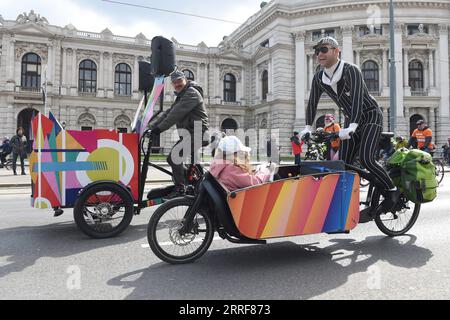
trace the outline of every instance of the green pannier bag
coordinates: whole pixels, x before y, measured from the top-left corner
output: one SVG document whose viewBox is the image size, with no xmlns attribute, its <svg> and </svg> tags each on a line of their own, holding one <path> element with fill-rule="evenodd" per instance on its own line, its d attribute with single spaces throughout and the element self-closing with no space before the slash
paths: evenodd
<svg viewBox="0 0 450 320">
<path fill-rule="evenodd" d="M 433 164 L 431 155 L 423 151 L 414 149 L 410 150 L 403 148 L 395 152 L 388 161 L 388 165 L 392 168 L 400 168 L 400 175 L 394 176 L 393 181 L 407 197 L 411 201 L 415 203 L 425 203 L 433 201 L 436 197 L 438 184 L 436 177 L 434 164 Z"/>
</svg>

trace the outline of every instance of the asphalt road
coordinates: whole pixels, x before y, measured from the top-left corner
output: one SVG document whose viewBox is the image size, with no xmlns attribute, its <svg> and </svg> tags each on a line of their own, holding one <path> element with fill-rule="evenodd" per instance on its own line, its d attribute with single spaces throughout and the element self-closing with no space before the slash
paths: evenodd
<svg viewBox="0 0 450 320">
<path fill-rule="evenodd" d="M 0 299 L 414 299 L 450 299 L 450 179 L 448 175 L 439 189 L 439 198 L 430 204 L 423 205 L 418 221 L 408 235 L 392 239 L 384 236 L 373 223 L 359 225 L 350 235 L 319 235 L 289 238 L 269 241 L 268 245 L 238 245 L 216 239 L 207 253 L 199 261 L 188 265 L 174 266 L 161 262 L 148 248 L 146 236 L 147 223 L 154 209 L 146 209 L 141 216 L 135 217 L 129 229 L 116 239 L 93 240 L 78 231 L 73 221 L 71 209 L 59 218 L 53 218 L 51 211 L 30 209 L 28 189 L 0 189 Z"/>
</svg>

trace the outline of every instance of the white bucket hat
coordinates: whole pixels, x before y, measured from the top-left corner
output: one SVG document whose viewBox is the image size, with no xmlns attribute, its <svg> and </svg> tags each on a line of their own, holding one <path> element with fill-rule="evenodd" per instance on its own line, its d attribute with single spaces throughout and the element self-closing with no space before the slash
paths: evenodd
<svg viewBox="0 0 450 320">
<path fill-rule="evenodd" d="M 233 154 L 240 151 L 246 152 L 250 152 L 251 148 L 247 147 L 235 136 L 226 136 L 220 140 L 219 144 L 217 148 L 221 150 L 223 153 L 228 154 Z"/>
</svg>

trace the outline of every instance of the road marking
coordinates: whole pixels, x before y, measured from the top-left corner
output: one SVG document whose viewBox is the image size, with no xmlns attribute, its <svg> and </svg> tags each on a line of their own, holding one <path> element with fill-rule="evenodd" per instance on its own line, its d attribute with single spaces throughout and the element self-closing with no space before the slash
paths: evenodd
<svg viewBox="0 0 450 320">
<path fill-rule="evenodd" d="M 159 245 L 161 246 L 168 246 L 175 245 L 171 242 L 164 242 Z M 202 239 L 195 239 L 197 240 L 193 240 L 191 243 L 201 242 L 204 240 Z M 141 247 L 144 248 L 148 248 L 151 246 L 148 244 L 142 244 Z M 220 237 L 217 237 L 213 238 L 213 241 L 222 240 L 224 240 Z"/>
</svg>

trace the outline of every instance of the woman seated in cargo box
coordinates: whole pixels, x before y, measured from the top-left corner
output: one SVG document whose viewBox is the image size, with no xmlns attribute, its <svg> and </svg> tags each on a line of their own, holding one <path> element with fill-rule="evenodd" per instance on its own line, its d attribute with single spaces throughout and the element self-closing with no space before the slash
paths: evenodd
<svg viewBox="0 0 450 320">
<path fill-rule="evenodd" d="M 268 182 L 274 174 L 277 167 L 275 163 L 273 163 L 268 166 L 264 165 L 260 166 L 257 170 L 253 170 L 250 161 L 250 148 L 243 145 L 241 141 L 236 136 L 228 136 L 221 139 L 217 148 L 214 160 L 211 162 L 210 173 L 216 178 L 230 191 L 244 188 Z"/>
</svg>

